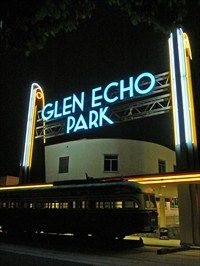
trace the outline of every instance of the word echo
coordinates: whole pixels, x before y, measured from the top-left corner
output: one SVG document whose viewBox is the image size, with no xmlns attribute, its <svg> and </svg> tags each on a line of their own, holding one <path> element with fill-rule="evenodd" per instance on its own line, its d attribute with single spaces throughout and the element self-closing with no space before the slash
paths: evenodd
<svg viewBox="0 0 200 266">
<path fill-rule="evenodd" d="M 99 87 L 92 89 L 90 98 L 85 92 L 81 92 L 79 96 L 74 94 L 71 96 L 64 98 L 60 101 L 56 101 L 52 103 L 47 103 L 42 110 L 41 116 L 44 121 L 66 118 L 66 134 L 76 132 L 80 130 L 86 130 L 101 127 L 107 124 L 113 124 L 114 122 L 109 117 L 109 106 L 105 106 L 114 103 L 121 101 L 125 99 L 132 98 L 137 95 L 143 96 L 149 93 L 154 89 L 156 81 L 154 75 L 148 72 L 140 74 L 134 81 L 134 77 L 129 77 L 127 81 L 121 80 L 118 82 L 112 82 L 108 84 L 105 88 Z M 87 99 L 87 104 L 85 104 L 85 99 Z M 89 110 L 87 114 L 85 109 Z M 88 103 L 88 99 L 92 100 Z M 101 105 L 104 104 L 104 107 Z"/>
</svg>

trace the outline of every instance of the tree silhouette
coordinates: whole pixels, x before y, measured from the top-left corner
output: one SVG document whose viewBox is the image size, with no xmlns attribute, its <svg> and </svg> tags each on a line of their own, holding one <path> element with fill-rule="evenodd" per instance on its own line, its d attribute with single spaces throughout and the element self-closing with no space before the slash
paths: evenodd
<svg viewBox="0 0 200 266">
<path fill-rule="evenodd" d="M 146 23 L 156 30 L 167 32 L 175 26 L 179 25 L 186 13 L 186 2 L 179 0 L 61 0 L 57 1 L 53 0 L 1 0 L 1 16 L 0 20 L 2 52 L 13 50 L 23 51 L 28 56 L 33 50 L 42 49 L 50 38 L 54 38 L 63 33 L 72 31 L 77 29 L 80 24 L 90 19 L 101 4 L 110 9 L 117 10 L 127 13 L 132 24 L 135 25 L 143 23 Z"/>
</svg>

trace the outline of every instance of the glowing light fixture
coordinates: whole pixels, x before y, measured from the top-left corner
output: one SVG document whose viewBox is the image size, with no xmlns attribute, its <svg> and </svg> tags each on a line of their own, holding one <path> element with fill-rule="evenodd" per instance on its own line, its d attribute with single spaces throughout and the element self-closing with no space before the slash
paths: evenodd
<svg viewBox="0 0 200 266">
<path fill-rule="evenodd" d="M 175 145 L 180 145 L 180 136 L 179 119 L 179 115 L 177 95 L 176 78 L 175 62 L 174 53 L 173 37 L 172 32 L 168 41 L 169 45 L 170 64 L 170 71 L 171 83 L 172 97 L 173 115 L 174 126 L 175 140 Z"/>
<path fill-rule="evenodd" d="M 189 180 L 183 179 L 179 178 L 181 179 L 170 180 L 166 180 L 162 181 L 164 180 L 150 181 L 141 181 L 137 183 L 144 184 L 155 184 L 170 183 L 185 183 L 198 182 L 200 181 L 200 177 L 199 179 L 195 178 L 190 178 Z"/>
<path fill-rule="evenodd" d="M 196 133 L 194 105 L 193 97 L 191 76 L 190 65 L 190 60 L 192 59 L 192 55 L 188 36 L 181 29 L 177 29 L 173 34 L 171 33 L 168 41 L 169 45 L 170 65 L 171 87 L 172 93 L 173 115 L 174 123 L 175 141 L 175 145 L 179 145 L 185 142 L 190 150 L 192 145 L 195 147 L 197 142 Z M 181 116 L 183 112 L 183 125 L 181 125 Z M 183 128 L 184 135 L 180 136 L 180 132 Z M 180 84 L 178 83 L 180 80 Z"/>
<path fill-rule="evenodd" d="M 29 101 L 28 115 L 27 120 L 26 131 L 24 149 L 23 160 L 22 165 L 25 171 L 26 172 L 31 169 L 32 161 L 33 148 L 35 132 L 35 128 L 37 109 L 37 105 L 39 101 L 40 103 L 42 108 L 44 107 L 45 103 L 43 91 L 42 88 L 36 83 L 31 84 L 31 89 Z M 45 131 L 44 133 L 44 138 L 43 140 L 45 144 Z M 43 122 L 43 127 L 45 126 L 44 123 L 46 122 Z"/>
<path fill-rule="evenodd" d="M 0 191 L 3 190 L 10 190 L 23 189 L 38 188 L 44 188 L 53 187 L 53 184 L 39 184 L 37 185 L 32 185 L 16 186 L 4 187 L 0 187 Z"/>
<path fill-rule="evenodd" d="M 185 131 L 185 140 L 188 144 L 192 143 L 191 129 L 190 112 L 189 99 L 187 83 L 187 79 L 188 75 L 186 71 L 185 52 L 184 41 L 183 37 L 183 33 L 181 29 L 177 29 L 177 38 L 178 46 L 179 64 L 180 72 L 181 88 L 183 104 L 184 123 Z"/>
<path fill-rule="evenodd" d="M 151 184 L 172 183 L 176 183 L 195 182 L 200 182 L 200 173 L 186 173 L 182 174 L 174 174 L 158 175 L 152 176 L 154 175 L 142 177 L 135 177 L 126 178 L 128 181 L 133 182 L 137 182 L 141 184 Z"/>
<path fill-rule="evenodd" d="M 196 126 L 195 119 L 194 103 L 193 96 L 193 92 L 191 76 L 190 63 L 191 58 L 192 60 L 192 54 L 188 36 L 187 35 L 186 33 L 183 33 L 183 38 L 184 48 L 185 54 L 184 52 L 185 64 L 187 79 L 187 87 L 188 91 L 189 107 L 190 120 L 191 136 L 191 140 L 195 148 L 197 145 Z"/>
</svg>

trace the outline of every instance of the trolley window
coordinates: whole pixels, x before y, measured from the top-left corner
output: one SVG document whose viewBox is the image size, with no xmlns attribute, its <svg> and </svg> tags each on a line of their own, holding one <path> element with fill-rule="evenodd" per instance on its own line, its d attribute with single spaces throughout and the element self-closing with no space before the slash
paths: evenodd
<svg viewBox="0 0 200 266">
<path fill-rule="evenodd" d="M 122 201 L 117 201 L 114 203 L 114 207 L 117 208 L 122 208 Z"/>
<path fill-rule="evenodd" d="M 133 201 L 125 201 L 124 203 L 124 207 L 127 208 L 133 208 L 137 209 L 139 206 L 137 202 Z"/>
<path fill-rule="evenodd" d="M 144 195 L 145 205 L 145 207 L 151 209 L 152 208 L 156 208 L 156 203 L 154 195 L 150 195 L 146 194 L 148 195 Z"/>
</svg>

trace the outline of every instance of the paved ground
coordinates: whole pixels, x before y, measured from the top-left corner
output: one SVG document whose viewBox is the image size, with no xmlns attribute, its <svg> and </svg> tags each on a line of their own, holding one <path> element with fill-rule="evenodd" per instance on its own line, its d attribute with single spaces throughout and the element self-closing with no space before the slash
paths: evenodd
<svg viewBox="0 0 200 266">
<path fill-rule="evenodd" d="M 156 238 L 142 237 L 144 244 L 144 245 L 148 245 L 162 247 L 180 247 L 180 240 L 172 239 L 166 239 L 168 240 Z M 132 236 L 129 236 L 124 239 L 130 240 L 128 239 L 133 240 L 139 239 L 137 238 L 139 237 Z"/>
<path fill-rule="evenodd" d="M 83 241 L 53 237 L 46 239 L 40 239 L 36 241 L 31 240 L 23 242 L 13 241 L 11 243 L 7 241 L 0 243 L 0 266 L 47 266 L 85 265 L 112 266 L 147 265 L 149 266 L 168 265 L 195 266 L 200 265 L 200 249 L 191 250 L 175 252 L 162 255 L 158 255 L 156 251 L 166 248 L 175 249 L 180 247 L 178 240 L 168 240 L 150 239 L 144 238 L 145 246 L 139 247 L 133 239 L 136 239 L 133 237 L 128 237 L 130 238 L 120 242 L 114 242 L 109 244 L 103 243 L 99 244 L 89 239 Z"/>
</svg>

